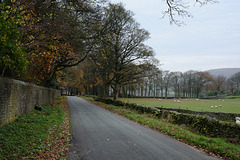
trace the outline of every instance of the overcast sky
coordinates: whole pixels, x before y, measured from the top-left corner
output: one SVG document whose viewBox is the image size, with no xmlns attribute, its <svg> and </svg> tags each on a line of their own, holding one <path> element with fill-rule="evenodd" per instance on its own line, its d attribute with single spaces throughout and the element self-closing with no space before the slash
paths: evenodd
<svg viewBox="0 0 240 160">
<path fill-rule="evenodd" d="M 159 67 L 164 70 L 177 71 L 185 71 L 192 70 L 203 71 L 211 69 L 224 68 L 240 68 L 240 0 L 219 0 L 219 3 L 215 4 L 210 4 L 203 7 L 193 7 L 189 10 L 192 14 L 194 18 L 187 19 L 183 19 L 186 25 L 179 27 L 175 25 L 170 25 L 167 16 L 165 19 L 161 19 L 165 4 L 163 0 L 109 0 L 114 3 L 122 2 L 127 10 L 131 10 L 135 15 L 134 17 L 137 22 L 140 23 L 141 27 L 147 30 L 151 33 L 151 38 L 145 43 L 155 49 L 156 57 L 163 65 Z"/>
</svg>

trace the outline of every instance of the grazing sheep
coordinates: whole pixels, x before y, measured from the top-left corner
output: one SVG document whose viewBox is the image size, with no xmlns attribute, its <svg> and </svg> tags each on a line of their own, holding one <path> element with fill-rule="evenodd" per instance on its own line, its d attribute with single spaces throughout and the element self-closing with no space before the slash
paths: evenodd
<svg viewBox="0 0 240 160">
<path fill-rule="evenodd" d="M 220 98 L 219 100 L 221 100 Z"/>
<path fill-rule="evenodd" d="M 176 103 L 176 100 L 174 100 L 174 103 Z"/>
<path fill-rule="evenodd" d="M 199 99 L 196 99 L 196 101 L 199 101 Z"/>
<path fill-rule="evenodd" d="M 236 122 L 239 126 L 240 124 L 240 117 L 236 117 Z"/>
<path fill-rule="evenodd" d="M 179 102 L 181 101 L 177 100 L 178 103 L 181 103 Z"/>
<path fill-rule="evenodd" d="M 211 106 L 211 109 L 213 109 L 213 106 Z"/>
<path fill-rule="evenodd" d="M 221 108 L 221 105 L 218 106 Z"/>
<path fill-rule="evenodd" d="M 158 100 L 161 101 L 161 99 Z"/>
<path fill-rule="evenodd" d="M 218 106 L 215 106 L 215 108 L 218 108 Z"/>
</svg>

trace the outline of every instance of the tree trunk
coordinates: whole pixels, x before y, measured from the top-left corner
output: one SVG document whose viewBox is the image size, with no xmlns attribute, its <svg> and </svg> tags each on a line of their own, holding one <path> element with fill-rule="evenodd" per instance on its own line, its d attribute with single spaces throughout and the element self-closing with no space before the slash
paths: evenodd
<svg viewBox="0 0 240 160">
<path fill-rule="evenodd" d="M 156 84 L 154 82 L 153 87 L 154 88 L 153 90 L 154 94 L 153 92 L 154 99 L 156 96 Z"/>
<path fill-rule="evenodd" d="M 107 87 L 106 82 L 106 78 L 104 74 L 103 79 L 103 83 L 101 87 L 100 85 L 100 91 L 99 91 L 101 99 L 102 98 L 106 98 L 106 94 L 107 90 L 106 92 Z"/>
<path fill-rule="evenodd" d="M 5 66 L 2 71 L 1 77 L 2 76 L 3 78 L 4 74 L 5 70 L 6 70 L 6 66 Z"/>
<path fill-rule="evenodd" d="M 149 89 L 148 92 L 148 97 L 152 96 L 150 95 L 151 93 L 151 84 L 150 82 L 148 89 Z"/>
<path fill-rule="evenodd" d="M 131 88 L 129 83 L 128 85 L 128 97 L 129 99 L 131 94 L 130 91 L 131 93 Z"/>
<path fill-rule="evenodd" d="M 90 85 L 88 83 L 87 88 L 87 95 L 90 95 Z"/>
<path fill-rule="evenodd" d="M 114 96 L 114 100 L 118 100 L 119 96 L 119 93 L 120 85 L 118 84 L 115 85 Z"/>
<path fill-rule="evenodd" d="M 145 97 L 147 97 L 147 84 L 145 87 Z"/>
<path fill-rule="evenodd" d="M 178 84 L 178 89 L 177 94 L 178 92 L 178 98 L 182 97 L 180 95 L 180 86 Z"/>
<path fill-rule="evenodd" d="M 143 98 L 143 86 L 141 86 L 141 98 Z"/>
<path fill-rule="evenodd" d="M 169 98 L 168 97 L 168 88 L 165 88 L 165 99 Z"/>
<path fill-rule="evenodd" d="M 163 95 L 163 87 L 161 87 L 161 98 L 165 97 Z"/>
</svg>

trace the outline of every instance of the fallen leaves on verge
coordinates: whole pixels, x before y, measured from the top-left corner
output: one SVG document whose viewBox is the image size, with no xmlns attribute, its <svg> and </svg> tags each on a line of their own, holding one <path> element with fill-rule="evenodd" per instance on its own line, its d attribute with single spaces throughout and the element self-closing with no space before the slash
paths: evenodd
<svg viewBox="0 0 240 160">
<path fill-rule="evenodd" d="M 45 142 L 44 141 L 45 147 L 45 149 L 40 151 L 39 155 L 38 155 L 34 158 L 40 160 L 52 159 L 50 160 L 62 159 L 66 159 L 66 155 L 68 152 L 68 144 L 70 137 L 70 136 L 69 117 L 67 101 L 67 99 L 65 99 L 58 102 L 55 101 L 54 104 L 60 103 L 64 103 L 63 104 L 62 108 L 65 113 L 65 121 L 59 126 L 54 126 L 49 132 L 49 134 Z M 60 132 L 59 134 L 59 130 L 63 130 Z"/>
</svg>

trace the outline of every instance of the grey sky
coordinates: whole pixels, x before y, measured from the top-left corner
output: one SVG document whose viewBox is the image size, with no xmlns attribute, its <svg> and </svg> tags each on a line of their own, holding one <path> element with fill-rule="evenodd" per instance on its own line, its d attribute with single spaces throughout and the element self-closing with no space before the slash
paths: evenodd
<svg viewBox="0 0 240 160">
<path fill-rule="evenodd" d="M 147 30 L 151 33 L 151 38 L 146 43 L 154 49 L 156 53 L 156 57 L 164 65 L 160 66 L 163 70 L 178 71 L 182 71 L 193 70 L 202 71 L 210 69 L 223 68 L 240 68 L 240 0 L 219 0 L 219 3 L 215 4 L 210 4 L 203 7 L 193 7 L 189 10 L 192 14 L 194 18 L 187 19 L 183 19 L 186 25 L 181 27 L 169 24 L 168 17 L 161 19 L 165 4 L 163 0 L 149 0 L 145 1 L 133 0 L 111 0 L 111 2 L 122 2 L 125 6 L 125 8 L 134 12 L 136 21 L 140 23 L 141 27 Z"/>
</svg>

